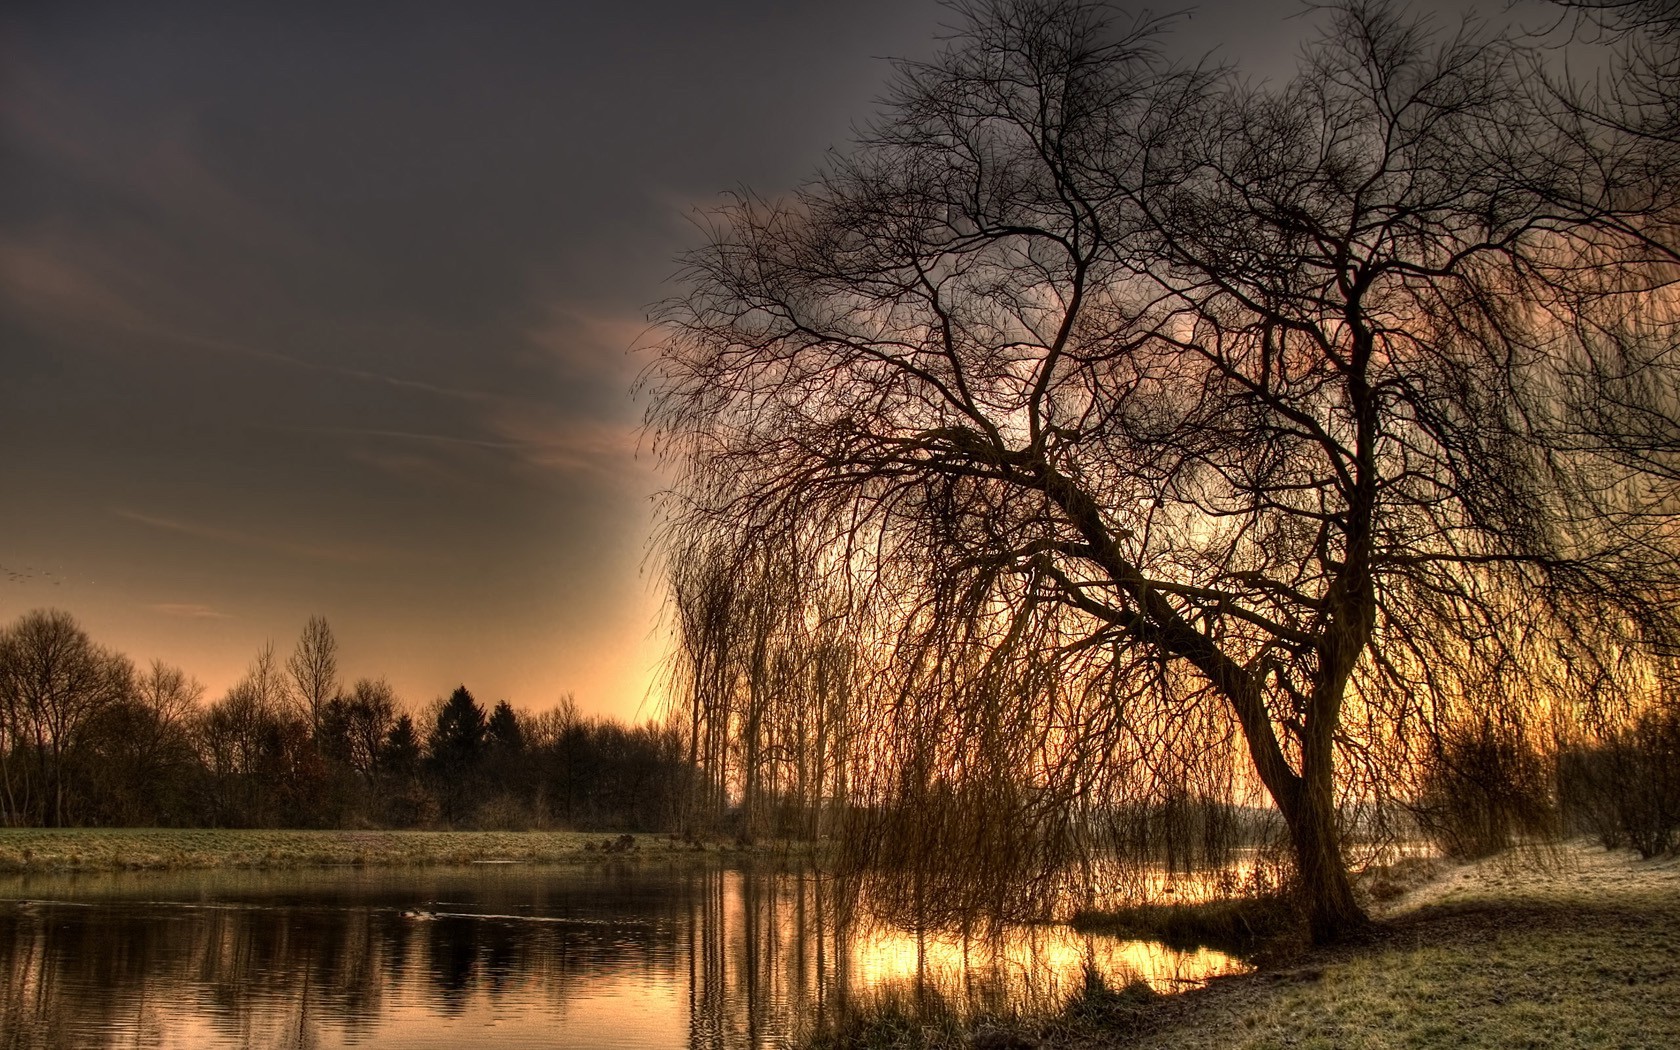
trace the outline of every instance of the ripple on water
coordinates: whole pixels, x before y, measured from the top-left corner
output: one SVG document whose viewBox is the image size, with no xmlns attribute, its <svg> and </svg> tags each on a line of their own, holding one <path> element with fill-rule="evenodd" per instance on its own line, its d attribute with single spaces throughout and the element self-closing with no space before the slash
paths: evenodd
<svg viewBox="0 0 1680 1050">
<path fill-rule="evenodd" d="M 0 1029 L 19 1047 L 236 1047 L 268 1045 L 459 1050 L 464 1045 L 495 1047 L 543 1045 L 728 1050 L 785 1044 L 806 1018 L 887 990 L 931 996 L 962 1009 L 1055 1008 L 1097 972 L 1114 988 L 1139 979 L 1167 992 L 1243 968 L 1225 955 L 1079 934 L 1063 926 L 1018 927 L 984 938 L 883 928 L 837 930 L 829 883 L 809 875 L 719 869 L 598 871 L 519 865 L 427 870 L 122 874 L 0 881 L 0 964 L 9 990 L 0 1005 Z"/>
</svg>

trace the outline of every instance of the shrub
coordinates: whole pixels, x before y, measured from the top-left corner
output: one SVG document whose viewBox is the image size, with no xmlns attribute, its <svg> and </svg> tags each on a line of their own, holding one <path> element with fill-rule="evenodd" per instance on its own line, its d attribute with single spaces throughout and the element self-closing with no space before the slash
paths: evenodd
<svg viewBox="0 0 1680 1050">
<path fill-rule="evenodd" d="M 1552 779 L 1545 756 L 1518 727 L 1484 718 L 1441 734 L 1434 741 L 1424 767 L 1422 788 L 1412 808 L 1422 830 L 1448 856 L 1463 858 L 1485 857 L 1507 848 L 1526 837 L 1549 837 L 1556 828 L 1556 812 L 1552 795 Z"/>
<path fill-rule="evenodd" d="M 1598 743 L 1568 749 L 1560 756 L 1558 776 L 1559 793 L 1570 827 L 1595 835 L 1607 849 L 1630 846 L 1646 859 L 1680 848 L 1680 705 L 1672 704 L 1643 712 L 1628 725 L 1607 735 Z"/>
</svg>

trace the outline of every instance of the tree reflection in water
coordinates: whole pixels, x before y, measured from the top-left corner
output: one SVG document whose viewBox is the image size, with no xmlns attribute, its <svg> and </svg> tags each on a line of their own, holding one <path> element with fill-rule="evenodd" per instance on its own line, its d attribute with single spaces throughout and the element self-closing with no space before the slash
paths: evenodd
<svg viewBox="0 0 1680 1050">
<path fill-rule="evenodd" d="M 1223 956 L 1080 936 L 1055 925 L 1009 929 L 990 939 L 838 923 L 832 883 L 809 874 L 718 869 L 514 869 L 387 872 L 246 873 L 15 878 L 0 884 L 0 1043 L 7 1047 L 424 1047 L 522 1045 L 528 1042 L 722 1050 L 784 1046 L 797 1031 L 856 1002 L 887 993 L 977 1010 L 1052 1008 L 1081 986 L 1088 965 L 1117 985 L 1141 976 L 1165 990 L 1239 967 Z"/>
</svg>

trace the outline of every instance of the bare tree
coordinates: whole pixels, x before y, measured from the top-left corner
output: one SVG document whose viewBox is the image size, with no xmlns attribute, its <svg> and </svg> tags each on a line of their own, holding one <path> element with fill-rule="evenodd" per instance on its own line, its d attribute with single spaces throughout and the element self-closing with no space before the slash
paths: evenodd
<svg viewBox="0 0 1680 1050">
<path fill-rule="evenodd" d="M 0 732 L 0 772 L 6 793 L 8 817 L 15 820 L 22 809 L 41 822 L 63 827 L 71 820 L 70 807 L 74 797 L 67 760 L 85 727 L 107 709 L 132 695 L 133 668 L 125 656 L 95 645 L 70 614 L 59 610 L 36 610 L 26 614 L 0 634 L 0 713 L 4 719 L 4 732 Z M 38 778 L 39 789 L 30 792 L 31 774 Z M 20 771 L 15 760 L 21 756 L 28 760 Z"/>
<path fill-rule="evenodd" d="M 148 670 L 135 680 L 135 699 L 154 715 L 160 727 L 174 729 L 185 724 L 197 711 L 204 692 L 204 685 L 181 669 L 167 664 L 160 659 L 154 659 Z"/>
<path fill-rule="evenodd" d="M 287 661 L 286 668 L 293 690 L 308 717 L 312 734 L 320 734 L 325 705 L 337 695 L 337 642 L 325 618 L 317 615 L 308 619 L 294 651 Z"/>
<path fill-rule="evenodd" d="M 1680 47 L 1680 9 L 1670 0 L 1555 0 L 1558 6 L 1573 17 L 1573 24 L 1565 26 L 1567 39 L 1598 44 L 1612 52 L 1593 78 L 1548 74 L 1571 109 L 1595 121 L 1668 147 L 1661 156 L 1662 161 L 1673 165 L 1680 142 Z"/>
<path fill-rule="evenodd" d="M 804 576 L 800 564 L 758 548 L 731 549 L 704 543 L 672 554 L 672 572 L 678 630 L 687 643 L 672 664 L 671 692 L 689 698 L 686 710 L 676 712 L 686 729 L 689 764 L 711 775 L 706 788 L 691 799 L 690 825 L 716 819 L 731 796 L 741 804 L 739 834 L 748 839 L 769 829 L 778 834 L 820 834 L 833 817 L 831 802 L 844 794 L 848 732 L 847 692 L 851 647 L 841 633 L 845 621 L 837 601 L 823 601 L 821 582 Z"/>
<path fill-rule="evenodd" d="M 858 652 L 854 793 L 872 814 L 946 809 L 1008 834 L 965 837 L 1044 865 L 1119 801 L 1201 783 L 1233 796 L 1260 785 L 1284 820 L 1315 936 L 1332 938 L 1365 921 L 1347 878 L 1346 814 L 1373 812 L 1409 789 L 1423 739 L 1476 711 L 1639 687 L 1638 661 L 1670 626 L 1673 557 L 1604 515 L 1629 493 L 1629 475 L 1582 441 L 1563 394 L 1584 353 L 1567 317 L 1581 287 L 1611 303 L 1660 285 L 1643 231 L 1671 205 L 1618 166 L 1635 148 L 1612 132 L 1588 134 L 1522 81 L 1526 59 L 1508 39 L 1435 29 L 1380 2 L 1333 7 L 1293 81 L 1274 89 L 1165 59 L 1159 41 L 1168 24 L 1073 0 L 1000 0 L 961 7 L 971 21 L 933 62 L 900 65 L 885 116 L 790 202 L 743 197 L 712 215 L 708 244 L 691 254 L 650 376 L 649 428 L 679 477 L 664 506 L 666 552 L 680 573 L 688 553 L 720 548 L 739 570 L 764 553 L 798 566 L 799 587 L 839 596 Z M 927 820 L 910 822 L 921 854 L 961 851 Z M 1221 773 L 1239 746 L 1250 771 L 1235 781 Z"/>
<path fill-rule="evenodd" d="M 339 707 L 347 761 L 369 783 L 377 777 L 380 750 L 397 718 L 398 702 L 393 688 L 384 678 L 374 680 L 363 678 L 356 681 L 349 696 L 331 702 Z"/>
<path fill-rule="evenodd" d="M 296 707 L 269 640 L 253 656 L 245 674 L 221 699 L 208 706 L 196 720 L 195 735 L 200 760 L 210 776 L 212 821 L 258 827 L 285 819 L 295 820 L 308 815 L 297 811 L 296 791 L 310 775 L 302 759 L 317 756 L 310 750 L 309 728 Z"/>
</svg>

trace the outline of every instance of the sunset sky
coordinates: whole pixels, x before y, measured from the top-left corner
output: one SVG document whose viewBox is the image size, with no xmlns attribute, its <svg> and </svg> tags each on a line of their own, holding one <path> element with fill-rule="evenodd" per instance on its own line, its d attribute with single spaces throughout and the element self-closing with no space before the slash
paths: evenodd
<svg viewBox="0 0 1680 1050">
<path fill-rule="evenodd" d="M 95 639 L 146 663 L 155 656 L 188 669 L 217 698 L 267 639 L 285 654 L 310 614 L 326 615 L 339 639 L 342 677 L 386 676 L 413 709 L 463 682 L 483 701 L 542 709 L 570 691 L 585 712 L 636 718 L 657 713 L 648 687 L 661 650 L 659 580 L 645 568 L 657 474 L 636 440 L 641 408 L 630 397 L 651 304 L 669 292 L 676 253 L 696 239 L 691 217 L 736 185 L 775 195 L 807 175 L 872 112 L 893 56 L 926 55 L 949 12 L 926 0 L 789 3 L 124 3 L 8 3 L 0 17 L 0 623 L 43 605 L 70 610 Z M 1293 1 L 1202 7 L 1176 40 L 1189 53 L 1217 45 L 1261 74 L 1286 74 L 1304 27 Z"/>
</svg>

